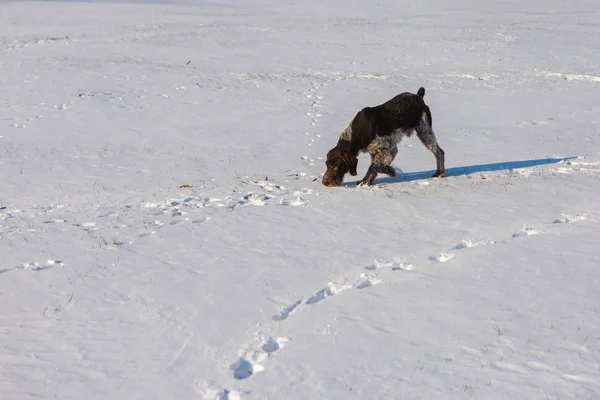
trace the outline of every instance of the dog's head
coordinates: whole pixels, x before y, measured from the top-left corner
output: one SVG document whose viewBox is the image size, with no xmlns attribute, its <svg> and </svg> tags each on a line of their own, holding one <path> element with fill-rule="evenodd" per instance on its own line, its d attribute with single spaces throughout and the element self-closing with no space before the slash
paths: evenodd
<svg viewBox="0 0 600 400">
<path fill-rule="evenodd" d="M 352 156 L 348 150 L 337 147 L 335 147 L 327 153 L 326 165 L 327 169 L 323 177 L 322 182 L 325 186 L 341 186 L 345 174 L 349 172 L 353 176 L 357 176 L 357 171 L 356 171 L 358 159 L 357 157 Z"/>
</svg>

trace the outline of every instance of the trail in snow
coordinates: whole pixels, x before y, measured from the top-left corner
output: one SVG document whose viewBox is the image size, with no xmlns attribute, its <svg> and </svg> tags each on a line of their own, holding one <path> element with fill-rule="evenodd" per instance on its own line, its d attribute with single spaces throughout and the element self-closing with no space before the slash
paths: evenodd
<svg viewBox="0 0 600 400">
<path fill-rule="evenodd" d="M 266 332 L 280 332 L 286 330 L 277 326 L 290 318 L 296 313 L 301 311 L 310 312 L 310 308 L 329 298 L 340 295 L 350 289 L 365 289 L 379 284 L 397 280 L 392 271 L 420 272 L 414 269 L 414 264 L 420 265 L 426 269 L 426 264 L 422 260 L 402 261 L 400 258 L 392 262 L 374 260 L 373 264 L 363 267 L 367 272 L 355 272 L 354 278 L 350 275 L 335 277 L 326 287 L 317 290 L 314 294 L 298 300 L 282 309 L 279 313 L 273 316 L 273 325 L 267 328 Z M 264 371 L 269 358 L 285 344 L 293 339 L 288 337 L 275 339 L 269 337 L 261 344 L 247 343 L 239 353 L 244 355 L 232 365 L 235 380 L 247 379 L 256 373 Z M 443 263 L 454 260 L 448 267 L 460 268 L 460 259 L 468 249 L 489 245 L 508 245 L 510 240 L 545 233 L 559 235 L 560 231 L 547 232 L 531 228 L 524 228 L 523 230 L 511 235 L 493 240 L 471 239 L 464 239 L 452 249 L 454 252 L 441 253 L 437 256 L 431 256 L 428 260 Z M 569 224 L 596 220 L 588 216 L 577 215 L 569 216 L 554 220 L 551 224 L 562 223 L 567 220 Z M 500 370 L 521 373 L 526 372 L 521 368 L 510 363 L 496 362 L 493 367 Z M 551 367 L 538 362 L 532 362 L 525 365 L 539 371 L 551 370 Z M 223 389 L 221 394 L 225 399 L 228 393 L 238 393 L 231 389 Z M 255 336 L 261 338 L 265 337 L 265 332 L 256 332 Z M 268 352 L 265 348 L 273 350 Z M 474 350 L 464 349 L 469 352 Z M 574 380 L 580 379 L 573 376 Z"/>
</svg>

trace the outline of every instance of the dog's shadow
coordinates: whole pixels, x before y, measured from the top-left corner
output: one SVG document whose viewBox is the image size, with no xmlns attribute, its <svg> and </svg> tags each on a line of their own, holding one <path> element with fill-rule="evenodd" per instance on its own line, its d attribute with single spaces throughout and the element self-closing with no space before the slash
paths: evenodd
<svg viewBox="0 0 600 400">
<path fill-rule="evenodd" d="M 446 170 L 447 177 L 453 177 L 483 172 L 504 171 L 558 163 L 574 159 L 578 157 L 568 157 L 564 158 L 552 158 L 494 163 L 450 168 Z M 382 177 L 377 179 L 372 183 L 375 185 L 380 184 L 401 183 L 419 180 L 429 179 L 435 172 L 434 170 L 426 171 L 403 173 L 397 169 L 398 173 L 395 177 Z M 357 182 L 344 182 L 343 185 L 349 187 L 357 185 Z"/>
</svg>

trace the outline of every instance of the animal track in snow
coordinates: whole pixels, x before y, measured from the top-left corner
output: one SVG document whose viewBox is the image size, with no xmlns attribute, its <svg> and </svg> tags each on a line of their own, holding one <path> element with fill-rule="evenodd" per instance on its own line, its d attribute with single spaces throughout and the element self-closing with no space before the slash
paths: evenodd
<svg viewBox="0 0 600 400">
<path fill-rule="evenodd" d="M 45 265 L 40 266 L 38 265 L 31 269 L 34 271 L 39 271 L 48 269 L 52 268 L 56 266 L 61 266 L 62 268 L 65 264 L 61 261 L 57 260 L 48 260 Z"/>
<path fill-rule="evenodd" d="M 477 240 L 470 239 L 462 240 L 450 250 L 445 252 L 442 252 L 437 255 L 429 257 L 429 260 L 440 263 L 446 262 L 456 257 L 455 251 L 459 251 L 475 247 L 482 246 L 490 244 L 495 244 L 496 242 L 492 240 L 476 239 Z"/>
<path fill-rule="evenodd" d="M 273 198 L 272 196 L 266 195 L 258 195 L 258 196 L 253 193 L 249 193 L 245 195 L 238 202 L 239 205 L 247 205 L 262 206 L 266 205 L 269 200 Z"/>
<path fill-rule="evenodd" d="M 372 287 L 383 281 L 378 274 L 374 272 L 376 269 L 387 268 L 391 267 L 391 271 L 400 269 L 405 270 L 412 270 L 412 264 L 394 262 L 392 263 L 375 261 L 372 266 L 365 267 L 369 272 L 361 272 L 353 282 L 343 277 L 331 283 L 326 287 L 315 292 L 305 300 L 301 299 L 297 300 L 283 309 L 278 313 L 272 316 L 272 320 L 276 322 L 281 322 L 286 320 L 303 305 L 314 305 L 330 297 L 337 295 L 346 290 L 353 288 L 360 290 Z M 281 349 L 291 339 L 286 337 L 273 337 L 269 336 L 258 346 L 242 352 L 239 357 L 230 367 L 233 372 L 234 379 L 239 380 L 244 380 L 249 378 L 256 373 L 264 370 L 264 364 L 267 359 Z"/>
<path fill-rule="evenodd" d="M 305 97 L 311 101 L 311 105 L 309 111 L 305 112 L 305 115 L 311 119 L 310 124 L 313 127 L 317 126 L 320 117 L 323 115 L 315 110 L 320 106 L 320 102 L 324 97 L 321 95 L 315 95 L 315 92 L 321 87 L 327 86 L 327 83 L 322 83 L 312 82 L 309 90 L 309 94 Z M 316 139 L 322 137 L 318 134 L 313 137 L 309 132 L 305 132 L 304 135 L 311 137 L 307 144 L 308 148 L 312 146 Z"/>
<path fill-rule="evenodd" d="M 242 398 L 240 394 L 240 393 L 235 390 L 231 390 L 225 389 L 215 398 L 218 400 L 241 400 Z M 216 397 L 209 397 L 211 398 L 211 399 Z"/>
<path fill-rule="evenodd" d="M 329 285 L 331 286 L 321 289 L 307 299 L 306 304 L 310 305 L 311 304 L 315 304 L 329 297 L 331 297 L 341 292 L 350 288 L 352 286 L 343 285 L 345 286 Z"/>
<path fill-rule="evenodd" d="M 411 263 L 402 263 L 392 266 L 392 270 L 395 271 L 400 271 L 398 270 L 407 271 L 411 271 L 415 268 L 414 267 Z"/>
<path fill-rule="evenodd" d="M 563 214 L 563 217 L 557 219 L 552 222 L 555 224 L 562 224 L 560 223 L 568 224 L 572 224 L 576 223 L 580 221 L 588 220 L 589 218 L 588 216 L 584 215 L 571 215 Z"/>
<path fill-rule="evenodd" d="M 302 156 L 301 158 L 304 164 L 311 166 L 316 165 L 314 164 L 323 160 L 323 158 L 321 157 L 314 157 Z M 320 135 L 315 135 L 318 137 L 320 137 Z"/>
<path fill-rule="evenodd" d="M 378 275 L 371 273 L 361 273 L 355 281 L 354 283 L 350 283 L 345 279 L 341 279 L 341 282 L 332 282 L 325 288 L 321 289 L 306 300 L 306 304 L 309 305 L 318 303 L 325 299 L 336 295 L 348 289 L 354 288 L 361 289 L 373 286 L 382 282 Z"/>
<path fill-rule="evenodd" d="M 448 261 L 454 258 L 456 256 L 452 253 L 447 252 L 443 252 L 435 256 L 431 256 L 428 258 L 432 261 L 438 262 L 441 263 Z"/>
<path fill-rule="evenodd" d="M 390 267 L 394 264 L 390 262 L 383 262 L 378 260 L 374 260 L 373 264 L 366 266 L 363 268 L 369 271 L 372 271 L 377 270 L 381 268 L 388 267 Z"/>
<path fill-rule="evenodd" d="M 371 271 L 378 270 L 382 268 L 390 268 L 394 271 L 402 270 L 406 271 L 410 271 L 414 269 L 414 266 L 409 262 L 397 260 L 393 262 L 387 262 L 383 261 L 375 260 L 373 264 L 364 267 L 366 270 Z"/>
<path fill-rule="evenodd" d="M 285 320 L 302 304 L 302 300 L 299 300 L 289 306 L 285 307 L 280 313 L 273 316 L 272 319 L 276 321 L 281 321 Z"/>
<path fill-rule="evenodd" d="M 143 200 L 136 204 L 127 204 L 118 211 L 111 211 L 98 216 L 99 227 L 92 221 L 84 223 L 72 224 L 89 233 L 94 232 L 95 237 L 104 235 L 111 244 L 115 232 L 105 233 L 105 229 L 118 229 L 119 239 L 123 240 L 126 235 L 130 240 L 152 236 L 165 226 L 183 224 L 195 226 L 200 226 L 215 217 L 216 210 L 230 211 L 243 206 L 280 206 L 303 207 L 307 206 L 312 198 L 322 194 L 311 188 L 302 188 L 295 190 L 290 190 L 281 184 L 268 180 L 251 180 L 246 178 L 240 181 L 244 185 L 251 185 L 253 190 L 240 193 L 240 189 L 209 196 L 202 194 L 193 194 L 188 190 L 180 197 L 172 197 L 162 200 Z M 139 212 L 144 213 L 143 224 L 139 223 Z M 206 190 L 214 191 L 214 187 Z M 186 185 L 186 190 L 192 187 Z M 115 223 L 115 217 L 119 223 Z"/>
<path fill-rule="evenodd" d="M 294 301 L 271 317 L 275 324 L 285 321 L 306 307 L 318 304 L 349 289 L 356 289 L 360 290 L 372 287 L 382 282 L 385 271 L 395 271 L 399 270 L 410 271 L 414 269 L 411 263 L 398 260 L 392 262 L 375 260 L 372 264 L 363 266 L 363 272 L 356 275 L 354 279 L 348 276 L 342 276 L 335 279 L 326 286 L 314 292 L 310 296 Z M 269 356 L 278 352 L 286 341 L 279 338 L 269 337 L 253 350 L 242 354 L 231 367 L 235 379 L 240 380 L 247 379 L 257 372 L 264 370 L 264 365 Z M 458 243 L 448 251 L 428 258 L 437 262 L 447 262 L 466 249 L 498 243 L 497 241 L 486 239 L 465 239 Z M 505 362 L 498 362 L 491 365 L 496 369 L 513 372 L 523 372 L 525 368 L 545 370 L 545 366 L 541 364 L 531 363 L 522 366 Z M 589 219 L 589 216 L 564 214 L 563 218 L 555 220 L 554 223 L 573 223 Z M 511 236 L 517 238 L 543 233 L 541 230 L 526 227 Z M 477 350 L 464 350 L 475 352 Z"/>
<path fill-rule="evenodd" d="M 454 250 L 458 250 L 470 248 L 489 244 L 493 244 L 497 243 L 495 241 L 477 240 L 462 240 L 461 242 L 457 244 L 454 248 Z"/>
<path fill-rule="evenodd" d="M 13 271 L 30 269 L 33 271 L 40 271 L 49 269 L 53 268 L 57 266 L 64 267 L 65 263 L 62 261 L 49 259 L 46 263 L 42 264 L 35 262 L 22 263 L 12 268 L 0 269 L 0 274 L 1 274 Z"/>
<path fill-rule="evenodd" d="M 255 371 L 257 372 L 263 369 L 256 369 L 254 365 L 249 361 L 242 357 L 235 363 L 230 367 L 234 372 L 234 379 L 241 380 L 249 378 Z"/>
<path fill-rule="evenodd" d="M 287 337 L 269 337 L 263 341 L 259 347 L 255 349 L 246 352 L 234 363 L 230 367 L 233 372 L 233 377 L 237 380 L 244 380 L 249 378 L 256 373 L 264 370 L 264 366 L 262 364 L 271 356 L 285 346 L 291 339 Z"/>
<path fill-rule="evenodd" d="M 286 337 L 279 337 L 274 339 L 274 338 L 269 337 L 263 344 L 261 348 L 265 353 L 270 354 L 274 353 L 279 350 L 284 346 L 284 344 L 290 341 L 290 339 Z"/>
<path fill-rule="evenodd" d="M 383 280 L 375 271 L 383 269 L 388 269 L 392 271 L 396 271 L 401 270 L 406 271 L 410 271 L 414 269 L 413 265 L 409 262 L 397 260 L 393 262 L 387 262 L 375 260 L 374 263 L 364 267 L 368 272 L 362 272 L 353 280 L 343 277 L 337 279 L 329 283 L 327 287 L 320 289 L 309 296 L 306 300 L 302 299 L 296 301 L 279 312 L 272 317 L 273 320 L 278 322 L 286 320 L 293 313 L 299 309 L 303 305 L 312 305 L 352 288 L 361 289 L 367 288 L 381 283 Z"/>
<path fill-rule="evenodd" d="M 562 174 L 569 174 L 575 172 L 585 173 L 590 174 L 596 175 L 600 174 L 600 161 L 581 161 L 587 157 L 583 156 L 579 156 L 574 159 L 561 160 L 559 163 L 560 167 L 557 167 L 553 169 L 554 172 Z"/>
<path fill-rule="evenodd" d="M 290 193 L 285 187 L 267 180 L 261 181 L 254 181 L 250 180 L 241 182 L 243 183 L 257 186 L 264 192 L 257 194 L 250 192 L 242 197 L 238 202 L 230 207 L 231 208 L 238 206 L 250 205 L 261 206 L 272 204 L 296 207 L 305 205 L 309 197 L 313 195 L 319 196 L 319 193 L 310 188 L 304 188 L 296 190 Z"/>
<path fill-rule="evenodd" d="M 498 241 L 490 240 L 482 240 L 484 239 L 472 240 L 467 239 L 460 242 L 449 251 L 440 253 L 437 255 L 428 257 L 430 260 L 441 263 L 448 261 L 454 258 L 456 254 L 452 251 L 458 251 L 470 248 L 492 244 L 496 244 Z M 556 219 L 551 223 L 556 224 L 574 224 L 581 221 L 589 220 L 591 218 L 587 215 L 583 215 L 577 214 L 573 215 L 563 214 L 563 217 Z M 512 234 L 512 238 L 521 238 L 530 236 L 543 234 L 545 231 L 530 227 L 525 227 L 520 231 Z M 373 269 L 377 269 L 374 267 L 366 267 Z"/>
<path fill-rule="evenodd" d="M 528 237 L 526 236 L 538 235 L 542 233 L 544 233 L 543 232 L 534 228 L 532 228 L 524 227 L 522 230 L 512 235 L 513 238 Z"/>
<path fill-rule="evenodd" d="M 567 161 L 562 161 L 559 163 L 571 166 L 588 166 L 586 167 L 595 166 L 600 167 L 600 161 L 590 162 L 581 161 L 565 160 Z M 586 157 L 580 156 L 576 158 L 579 159 L 583 159 Z"/>
<path fill-rule="evenodd" d="M 358 289 L 362 289 L 374 286 L 382 282 L 382 280 L 377 277 L 365 277 L 366 279 L 361 282 L 358 283 L 355 287 Z"/>
<path fill-rule="evenodd" d="M 404 262 L 383 262 L 375 260 L 374 264 L 364 267 L 368 272 L 360 272 L 354 280 L 344 277 L 340 277 L 331 282 L 325 287 L 315 292 L 306 299 L 299 299 L 272 316 L 272 320 L 279 323 L 288 319 L 304 305 L 313 305 L 349 289 L 355 289 L 362 290 L 376 285 L 384 281 L 377 272 L 387 269 L 391 271 L 402 270 L 409 271 L 413 269 L 412 263 Z M 267 336 L 258 346 L 252 345 L 240 352 L 238 359 L 229 367 L 233 374 L 233 378 L 237 380 L 246 380 L 256 373 L 264 370 L 266 361 L 280 350 L 291 339 L 287 337 Z M 219 398 L 229 398 L 227 393 L 232 393 L 227 389 L 223 389 Z"/>
</svg>

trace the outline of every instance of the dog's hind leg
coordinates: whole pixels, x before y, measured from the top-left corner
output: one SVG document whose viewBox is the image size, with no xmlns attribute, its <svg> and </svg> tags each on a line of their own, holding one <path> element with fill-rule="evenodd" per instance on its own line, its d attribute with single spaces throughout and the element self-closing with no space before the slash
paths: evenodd
<svg viewBox="0 0 600 400">
<path fill-rule="evenodd" d="M 438 143 L 433 130 L 430 124 L 426 120 L 422 120 L 416 128 L 417 136 L 421 141 L 434 155 L 436 159 L 436 171 L 432 177 L 434 178 L 439 177 L 446 177 L 445 164 L 445 152 L 441 148 Z"/>
</svg>

